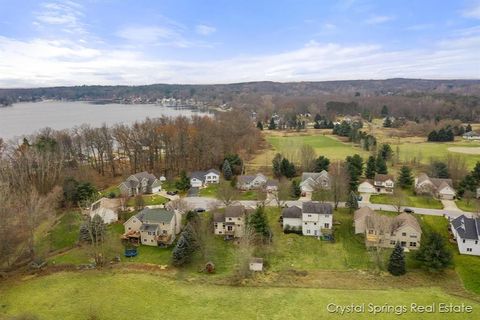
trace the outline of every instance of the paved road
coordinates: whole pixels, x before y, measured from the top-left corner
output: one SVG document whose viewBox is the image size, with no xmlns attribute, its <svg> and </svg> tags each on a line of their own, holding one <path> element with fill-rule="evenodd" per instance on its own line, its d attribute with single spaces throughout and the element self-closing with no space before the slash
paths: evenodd
<svg viewBox="0 0 480 320">
<path fill-rule="evenodd" d="M 224 207 L 223 203 L 217 199 L 205 197 L 187 197 L 183 199 L 189 209 L 202 208 L 209 210 L 218 207 Z M 417 214 L 439 216 L 445 216 L 456 217 L 463 214 L 471 217 L 471 213 L 465 212 L 458 209 L 456 210 L 431 209 L 412 207 L 407 207 L 413 210 Z M 397 212 L 397 210 L 394 206 L 386 204 L 375 204 L 359 202 L 359 206 L 363 207 L 367 206 L 374 210 L 379 210 Z M 257 206 L 258 202 L 259 201 L 245 200 L 235 202 L 244 206 L 253 208 Z M 296 200 L 294 201 L 287 201 L 285 202 L 287 206 L 297 206 L 301 207 L 303 201 Z M 266 206 L 275 206 L 277 205 L 275 200 L 267 201 Z M 339 207 L 345 207 L 345 202 L 339 203 Z M 401 207 L 401 212 L 405 207 Z"/>
</svg>

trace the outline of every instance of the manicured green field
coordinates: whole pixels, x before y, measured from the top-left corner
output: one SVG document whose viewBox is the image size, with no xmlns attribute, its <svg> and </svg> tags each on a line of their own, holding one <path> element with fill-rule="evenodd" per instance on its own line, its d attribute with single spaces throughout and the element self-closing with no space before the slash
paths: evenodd
<svg viewBox="0 0 480 320">
<path fill-rule="evenodd" d="M 405 162 L 428 164 L 431 158 L 444 159 L 448 154 L 453 155 L 458 155 L 463 158 L 464 158 L 469 168 L 473 168 L 478 160 L 480 161 L 480 154 L 469 154 L 449 151 L 448 149 L 452 147 L 479 148 L 480 144 L 476 142 L 459 141 L 454 143 L 437 143 L 431 142 L 409 143 L 407 138 L 399 144 L 400 159 Z M 396 145 L 392 145 L 393 152 L 396 152 Z"/>
<path fill-rule="evenodd" d="M 217 195 L 219 184 L 209 184 L 208 186 L 199 190 L 199 196 L 204 197 L 216 197 Z"/>
<path fill-rule="evenodd" d="M 368 312 L 368 303 L 379 306 L 386 305 L 406 305 L 408 312 L 402 315 L 401 319 L 475 319 L 480 317 L 480 303 L 450 295 L 438 288 L 418 288 L 410 290 L 346 290 L 307 288 L 242 287 L 218 286 L 177 281 L 158 275 L 147 273 L 107 272 L 90 271 L 78 273 L 60 273 L 20 282 L 2 287 L 2 300 L 0 306 L 0 315 L 35 315 L 42 319 L 211 319 L 231 318 L 240 319 L 396 319 L 400 318 L 392 311 L 374 315 Z M 425 305 L 441 302 L 472 305 L 474 309 L 473 313 L 467 314 L 458 313 L 446 314 L 433 313 L 417 314 L 410 312 L 410 303 Z M 326 306 L 330 303 L 341 305 L 366 304 L 364 312 L 342 315 L 328 312 Z"/>
<path fill-rule="evenodd" d="M 421 196 L 407 195 L 406 200 L 404 205 L 414 207 L 436 209 L 443 209 L 443 205 L 442 205 L 441 201 L 432 198 L 427 196 Z M 385 194 L 381 194 L 377 195 L 370 195 L 370 203 L 381 204 L 395 204 L 397 203 L 393 195 Z"/>
<path fill-rule="evenodd" d="M 477 212 L 479 211 L 479 207 L 478 200 L 473 200 L 468 201 L 464 199 L 459 199 L 461 200 L 457 200 L 456 203 L 458 208 L 464 211 L 473 212 Z"/>
<path fill-rule="evenodd" d="M 143 195 L 144 204 L 147 205 L 159 205 L 164 204 L 169 201 L 168 200 L 168 199 L 164 197 L 159 195 L 154 194 L 152 195 Z M 133 197 L 127 201 L 127 206 L 135 206 L 135 198 Z"/>
</svg>

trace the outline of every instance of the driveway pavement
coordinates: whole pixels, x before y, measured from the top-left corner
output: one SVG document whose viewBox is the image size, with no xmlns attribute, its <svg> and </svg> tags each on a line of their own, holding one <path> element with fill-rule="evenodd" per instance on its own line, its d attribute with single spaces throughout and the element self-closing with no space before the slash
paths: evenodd
<svg viewBox="0 0 480 320">
<path fill-rule="evenodd" d="M 188 190 L 187 197 L 198 197 L 199 192 L 199 188 L 197 187 L 192 187 Z"/>
<path fill-rule="evenodd" d="M 457 206 L 454 200 L 441 200 L 443 206 L 445 210 L 454 211 L 461 211 Z"/>
</svg>

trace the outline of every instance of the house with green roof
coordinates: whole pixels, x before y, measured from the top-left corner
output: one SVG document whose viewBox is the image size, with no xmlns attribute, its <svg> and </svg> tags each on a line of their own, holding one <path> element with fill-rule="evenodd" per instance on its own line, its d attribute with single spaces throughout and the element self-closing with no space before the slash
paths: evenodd
<svg viewBox="0 0 480 320">
<path fill-rule="evenodd" d="M 146 208 L 129 219 L 124 224 L 125 231 L 123 238 L 135 243 L 152 246 L 167 246 L 172 244 L 180 230 L 181 216 L 179 213 L 161 208 L 149 209 L 151 208 Z"/>
</svg>

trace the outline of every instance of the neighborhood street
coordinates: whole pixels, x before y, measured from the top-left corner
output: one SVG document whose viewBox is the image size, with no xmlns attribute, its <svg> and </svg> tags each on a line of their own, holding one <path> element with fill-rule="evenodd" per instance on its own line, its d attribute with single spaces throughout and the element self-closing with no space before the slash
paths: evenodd
<svg viewBox="0 0 480 320">
<path fill-rule="evenodd" d="M 189 209 L 203 208 L 209 210 L 218 207 L 223 207 L 225 206 L 221 201 L 214 198 L 206 197 L 185 197 L 183 200 Z M 467 216 L 471 216 L 471 213 L 463 211 L 457 208 L 438 209 L 434 209 L 411 207 L 407 207 L 413 210 L 415 214 L 427 215 L 457 217 L 463 214 Z M 359 202 L 359 206 L 363 207 L 367 206 L 374 210 L 379 210 L 397 212 L 397 208 L 392 205 L 386 204 L 376 204 L 361 202 Z M 259 201 L 251 200 L 241 200 L 234 203 L 245 205 L 245 207 L 255 208 Z M 301 207 L 303 201 L 297 200 L 285 201 L 286 206 L 297 206 Z M 265 204 L 268 206 L 277 206 L 276 201 L 272 199 Z M 339 207 L 345 207 L 345 202 L 339 203 Z M 401 212 L 405 207 L 401 207 Z"/>
</svg>

